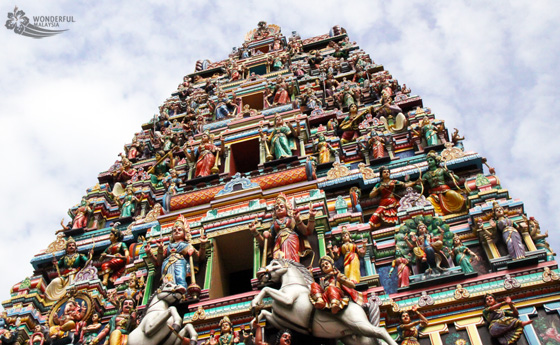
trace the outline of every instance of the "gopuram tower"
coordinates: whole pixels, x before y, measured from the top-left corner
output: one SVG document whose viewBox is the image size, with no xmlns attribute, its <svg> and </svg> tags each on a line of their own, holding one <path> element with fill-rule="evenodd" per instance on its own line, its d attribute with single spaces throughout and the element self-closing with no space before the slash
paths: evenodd
<svg viewBox="0 0 560 345">
<path fill-rule="evenodd" d="M 221 61 L 200 60 L 159 108 L 159 114 L 144 123 L 125 146 L 119 160 L 98 175 L 79 203 L 68 210 L 71 221 L 52 231 L 54 240 L 32 258 L 29 277 L 14 285 L 0 320 L 1 344 L 107 344 L 111 345 L 248 344 L 375 344 L 374 336 L 389 344 L 479 345 L 484 344 L 560 344 L 560 279 L 555 254 L 537 220 L 524 212 L 524 202 L 512 198 L 484 157 L 463 147 L 461 133 L 447 129 L 445 121 L 350 39 L 345 29 L 336 25 L 323 35 L 302 39 L 296 31 L 284 36 L 279 26 L 261 22 Z"/>
</svg>

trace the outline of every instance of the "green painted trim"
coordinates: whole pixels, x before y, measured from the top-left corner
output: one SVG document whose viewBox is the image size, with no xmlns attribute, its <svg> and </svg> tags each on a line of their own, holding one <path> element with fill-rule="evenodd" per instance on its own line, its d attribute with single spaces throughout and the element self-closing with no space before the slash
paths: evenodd
<svg viewBox="0 0 560 345">
<path fill-rule="evenodd" d="M 209 257 L 207 261 L 205 277 L 204 285 L 204 289 L 210 289 L 212 273 L 213 264 L 214 248 L 214 239 L 210 239 L 211 247 L 210 245 L 210 250 L 211 252 Z"/>
<path fill-rule="evenodd" d="M 142 302 L 142 306 L 147 304 L 152 293 L 155 271 L 154 266 L 150 265 L 147 278 L 146 286 Z"/>
</svg>

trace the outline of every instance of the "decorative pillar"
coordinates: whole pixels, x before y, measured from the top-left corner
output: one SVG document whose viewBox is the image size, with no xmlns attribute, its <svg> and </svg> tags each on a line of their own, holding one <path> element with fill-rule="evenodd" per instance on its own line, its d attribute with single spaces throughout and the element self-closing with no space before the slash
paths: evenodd
<svg viewBox="0 0 560 345">
<path fill-rule="evenodd" d="M 155 272 L 155 267 L 151 261 L 148 261 L 147 265 L 148 271 L 148 273 L 145 285 L 145 289 L 143 297 L 142 304 L 145 305 L 148 303 L 153 291 L 154 278 Z"/>
<path fill-rule="evenodd" d="M 438 324 L 440 325 L 429 326 L 422 331 L 421 334 L 424 335 L 428 335 L 430 340 L 431 345 L 443 345 L 440 334 L 443 333 L 448 333 L 448 328 L 446 324 Z"/>
<path fill-rule="evenodd" d="M 325 236 L 324 238 L 325 233 L 324 226 L 320 225 L 322 226 L 316 226 L 315 229 L 317 236 L 319 251 L 319 257 L 321 257 L 327 255 L 326 251 Z"/>
<path fill-rule="evenodd" d="M 523 327 L 523 332 L 527 340 L 530 345 L 541 345 L 539 338 L 532 324 Z M 529 321 L 531 316 L 537 315 L 537 311 L 535 307 L 528 307 L 524 308 L 518 308 L 519 316 L 520 321 Z"/>
<path fill-rule="evenodd" d="M 214 250 L 215 246 L 214 244 L 214 240 L 213 238 L 209 240 L 210 244 L 209 248 L 207 248 L 207 252 L 209 249 L 210 253 L 208 256 L 204 281 L 204 285 L 203 289 L 207 290 L 210 289 L 211 277 L 212 275 Z"/>
<path fill-rule="evenodd" d="M 482 316 L 478 317 L 470 318 L 458 321 L 454 323 L 456 329 L 461 330 L 466 329 L 470 341 L 472 345 L 484 345 L 479 335 L 477 327 L 484 324 L 485 322 Z"/>
</svg>

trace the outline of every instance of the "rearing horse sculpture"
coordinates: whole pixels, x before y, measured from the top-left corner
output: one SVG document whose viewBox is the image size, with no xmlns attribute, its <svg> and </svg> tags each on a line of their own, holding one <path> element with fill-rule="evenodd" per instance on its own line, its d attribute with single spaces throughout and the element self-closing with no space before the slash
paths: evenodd
<svg viewBox="0 0 560 345">
<path fill-rule="evenodd" d="M 269 281 L 282 283 L 280 290 L 265 287 L 256 295 L 251 304 L 252 308 L 256 308 L 260 306 L 264 297 L 268 296 L 272 297 L 272 312 L 263 309 L 257 317 L 259 321 L 264 317 L 272 326 L 278 329 L 288 328 L 304 334 L 309 334 L 322 338 L 339 338 L 345 345 L 371 345 L 378 344 L 377 339 L 381 339 L 390 345 L 398 345 L 384 328 L 374 326 L 370 323 L 364 310 L 356 303 L 350 302 L 348 306 L 338 313 L 333 315 L 329 310 L 316 310 L 309 300 L 310 286 L 314 279 L 304 266 L 298 263 L 281 259 L 276 259 L 258 273 L 259 279 L 263 282 Z"/>
<path fill-rule="evenodd" d="M 184 287 L 170 283 L 166 283 L 154 294 L 149 303 L 146 314 L 136 329 L 129 334 L 128 341 L 128 345 L 177 345 L 196 344 L 198 336 L 193 326 L 189 323 L 182 327 L 182 319 L 175 307 L 170 305 L 180 300 L 187 290 Z M 187 332 L 190 338 L 187 338 Z"/>
</svg>

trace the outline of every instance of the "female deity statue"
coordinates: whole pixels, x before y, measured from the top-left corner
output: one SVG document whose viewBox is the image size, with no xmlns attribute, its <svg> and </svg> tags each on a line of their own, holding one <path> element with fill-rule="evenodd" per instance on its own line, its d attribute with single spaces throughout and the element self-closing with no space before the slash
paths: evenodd
<svg viewBox="0 0 560 345">
<path fill-rule="evenodd" d="M 358 138 L 359 134 L 359 126 L 360 122 L 364 116 L 369 110 L 364 111 L 363 113 L 358 115 L 358 108 L 356 104 L 352 104 L 349 108 L 349 112 L 348 114 L 341 123 L 340 127 L 343 131 L 341 139 L 341 143 L 345 144 L 349 142 L 354 141 Z"/>
<path fill-rule="evenodd" d="M 196 167 L 194 177 L 199 177 L 208 176 L 219 172 L 218 163 L 219 165 L 219 153 L 223 151 L 225 145 L 223 137 L 221 135 L 219 138 L 221 144 L 219 147 L 213 144 L 211 134 L 206 130 L 202 135 L 201 140 L 197 148 L 195 150 L 189 142 L 189 149 L 184 150 L 186 157 L 192 162 L 196 162 Z"/>
<path fill-rule="evenodd" d="M 397 331 L 401 340 L 401 345 L 421 345 L 418 339 L 419 333 L 422 329 L 428 326 L 428 321 L 418 310 L 418 306 L 412 306 L 411 312 L 417 314 L 420 320 L 415 321 L 411 321 L 411 317 L 409 311 L 403 311 L 400 316 L 401 322 L 399 326 L 397 326 Z"/>
<path fill-rule="evenodd" d="M 360 305 L 364 304 L 366 299 L 363 294 L 356 291 L 354 282 L 337 270 L 334 266 L 334 260 L 327 255 L 322 257 L 319 261 L 324 277 L 320 278 L 320 283 L 312 282 L 310 289 L 310 299 L 315 308 L 320 309 L 329 308 L 333 314 L 336 314 L 349 304 L 350 298 Z"/>
<path fill-rule="evenodd" d="M 381 91 L 381 98 L 380 102 L 381 106 L 376 109 L 375 113 L 376 117 L 384 117 L 388 119 L 396 117 L 400 113 L 402 113 L 402 109 L 397 105 L 393 105 L 391 96 L 390 89 L 386 89 Z"/>
<path fill-rule="evenodd" d="M 233 331 L 233 325 L 230 320 L 228 316 L 225 316 L 219 323 L 221 333 L 219 337 L 215 336 L 210 338 L 208 345 L 231 345 L 235 344 L 240 345 L 244 345 L 244 343 L 240 341 L 238 333 Z"/>
<path fill-rule="evenodd" d="M 359 283 L 361 278 L 360 265 L 360 257 L 365 257 L 365 247 L 356 245 L 352 240 L 350 234 L 346 226 L 342 226 L 342 244 L 339 248 L 335 246 L 334 249 L 330 243 L 327 247 L 330 256 L 336 261 L 342 254 L 344 258 L 344 272 L 345 276 L 355 283 Z"/>
<path fill-rule="evenodd" d="M 175 166 L 175 161 L 173 157 L 173 150 L 171 150 L 166 154 L 163 150 L 159 150 L 155 155 L 156 164 L 150 168 L 147 173 L 150 174 L 150 179 L 153 186 L 157 188 L 163 186 L 163 179 L 169 175 L 169 170 Z M 169 162 L 167 159 L 169 156 Z"/>
<path fill-rule="evenodd" d="M 132 139 L 132 142 L 129 147 L 127 146 L 124 147 L 127 159 L 131 161 L 136 161 L 134 160 L 138 159 L 142 152 L 142 147 L 138 140 L 136 136 Z"/>
<path fill-rule="evenodd" d="M 281 192 L 276 199 L 274 210 L 273 224 L 271 226 L 270 231 L 265 231 L 262 235 L 257 231 L 256 220 L 249 225 L 249 229 L 257 239 L 260 245 L 265 248 L 265 254 L 268 246 L 272 246 L 272 255 L 273 259 L 280 258 L 300 262 L 300 258 L 313 251 L 310 246 L 305 237 L 312 234 L 315 226 L 315 218 L 316 212 L 311 206 L 309 209 L 309 217 L 307 226 L 303 223 L 297 210 L 293 211 L 285 195 Z M 270 237 L 274 238 L 274 244 L 267 241 Z"/>
<path fill-rule="evenodd" d="M 292 149 L 295 149 L 295 138 L 299 138 L 299 125 L 297 125 L 295 129 L 290 123 L 284 125 L 284 121 L 280 115 L 275 115 L 275 127 L 267 138 L 266 135 L 262 130 L 259 130 L 264 142 L 269 143 L 269 152 L 271 156 L 273 155 L 274 159 L 279 159 L 293 156 Z"/>
<path fill-rule="evenodd" d="M 126 184 L 126 182 L 132 178 L 137 174 L 137 170 L 133 168 L 133 166 L 130 160 L 121 154 L 121 168 L 117 169 L 112 172 L 113 180 L 115 184 L 120 183 Z"/>
<path fill-rule="evenodd" d="M 156 242 L 157 248 L 157 257 L 153 254 L 149 243 L 146 244 L 145 251 L 151 259 L 157 266 L 161 266 L 162 274 L 162 279 L 166 282 L 172 282 L 183 287 L 188 288 L 187 277 L 191 277 L 194 282 L 193 269 L 190 264 L 194 264 L 194 257 L 199 260 L 205 257 L 207 238 L 203 233 L 200 239 L 201 244 L 200 250 L 196 250 L 191 241 L 191 233 L 185 218 L 181 214 L 172 227 L 172 234 L 168 246 L 164 249 L 163 241 Z M 189 259 L 193 256 L 193 260 Z"/>
<path fill-rule="evenodd" d="M 275 91 L 274 94 L 273 105 L 282 105 L 286 104 L 290 102 L 290 96 L 288 92 L 288 86 L 282 77 L 278 77 L 276 81 Z"/>
<path fill-rule="evenodd" d="M 335 149 L 327 142 L 325 137 L 323 134 L 319 134 L 318 137 L 318 141 L 316 147 L 316 151 L 318 154 L 318 158 L 319 164 L 328 163 L 331 161 L 331 154 L 336 156 L 337 152 L 336 149 Z"/>
<path fill-rule="evenodd" d="M 373 157 L 375 159 L 381 158 L 385 156 L 385 152 L 384 145 L 386 141 L 385 140 L 382 133 L 377 132 L 375 129 L 372 129 L 367 143 Z"/>
<path fill-rule="evenodd" d="M 129 254 L 127 247 L 122 241 L 123 237 L 122 233 L 117 228 L 112 228 L 109 237 L 111 243 L 100 256 L 101 261 L 108 257 L 108 259 L 103 262 L 101 266 L 101 270 L 100 274 L 103 275 L 103 284 L 107 286 L 110 275 L 112 283 L 123 273 Z"/>
<path fill-rule="evenodd" d="M 485 307 L 482 313 L 483 316 L 488 325 L 488 329 L 491 336 L 497 339 L 500 344 L 516 344 L 523 332 L 523 327 L 533 322 L 532 320 L 522 321 L 518 318 L 519 314 L 517 309 L 509 296 L 502 302 L 497 302 L 493 294 L 485 294 Z M 511 310 L 505 310 L 500 308 L 505 305 L 508 305 Z"/>
<path fill-rule="evenodd" d="M 139 199 L 135 197 L 134 192 L 132 185 L 128 185 L 122 202 L 119 197 L 115 197 L 115 201 L 120 209 L 120 218 L 125 218 L 134 216 L 136 209 L 137 204 L 139 203 Z"/>
<path fill-rule="evenodd" d="M 368 197 L 373 198 L 380 194 L 379 205 L 370 218 L 369 222 L 371 229 L 380 227 L 382 223 L 390 224 L 392 225 L 396 224 L 398 220 L 397 215 L 397 208 L 399 207 L 399 203 L 394 194 L 396 188 L 403 187 L 410 187 L 416 184 L 418 182 L 403 182 L 396 180 L 392 180 L 390 177 L 390 171 L 388 167 L 382 166 L 379 170 L 379 175 L 381 180 L 373 189 Z"/>
<path fill-rule="evenodd" d="M 410 283 L 409 279 L 411 272 L 409 265 L 409 260 L 404 257 L 398 257 L 392 262 L 392 266 L 390 270 L 389 275 L 393 274 L 395 266 L 397 267 L 398 286 L 399 288 L 404 287 L 408 287 Z"/>
<path fill-rule="evenodd" d="M 327 78 L 324 83 L 325 83 L 325 90 L 328 98 L 329 97 L 334 97 L 336 90 L 339 86 L 340 84 L 334 77 L 332 73 L 327 74 Z"/>
<path fill-rule="evenodd" d="M 463 244 L 459 236 L 455 235 L 453 239 L 454 247 L 452 251 L 452 254 L 454 258 L 455 264 L 461 267 L 464 273 L 471 273 L 475 271 L 471 263 L 474 260 L 479 260 L 479 257 L 471 250 Z"/>
<path fill-rule="evenodd" d="M 350 106 L 355 104 L 359 104 L 359 90 L 357 89 L 350 89 L 349 85 L 347 84 L 346 84 L 343 89 L 338 95 L 339 99 L 339 104 L 341 104 L 341 108 L 340 110 L 345 107 L 350 107 Z"/>
<path fill-rule="evenodd" d="M 494 201 L 493 204 L 493 219 L 489 219 L 490 226 L 501 231 L 503 240 L 507 247 L 508 253 L 513 260 L 525 258 L 525 249 L 522 238 L 516 227 L 517 225 L 512 222 L 507 216 L 503 208 L 499 204 L 498 202 Z"/>
<path fill-rule="evenodd" d="M 452 172 L 439 166 L 441 158 L 438 154 L 431 150 L 427 155 L 426 159 L 428 164 L 428 171 L 422 178 L 422 183 L 427 183 L 430 188 L 429 191 L 430 194 L 427 198 L 435 208 L 436 212 L 441 215 L 445 215 L 462 211 L 465 205 L 465 200 L 463 196 L 450 188 L 445 182 L 445 178 L 447 177 L 455 181 L 459 178 Z"/>
<path fill-rule="evenodd" d="M 88 206 L 87 201 L 85 197 L 83 197 L 80 205 L 77 209 L 74 216 L 72 229 L 76 229 L 85 228 L 87 225 L 89 216 L 93 213 L 93 210 Z"/>
</svg>

